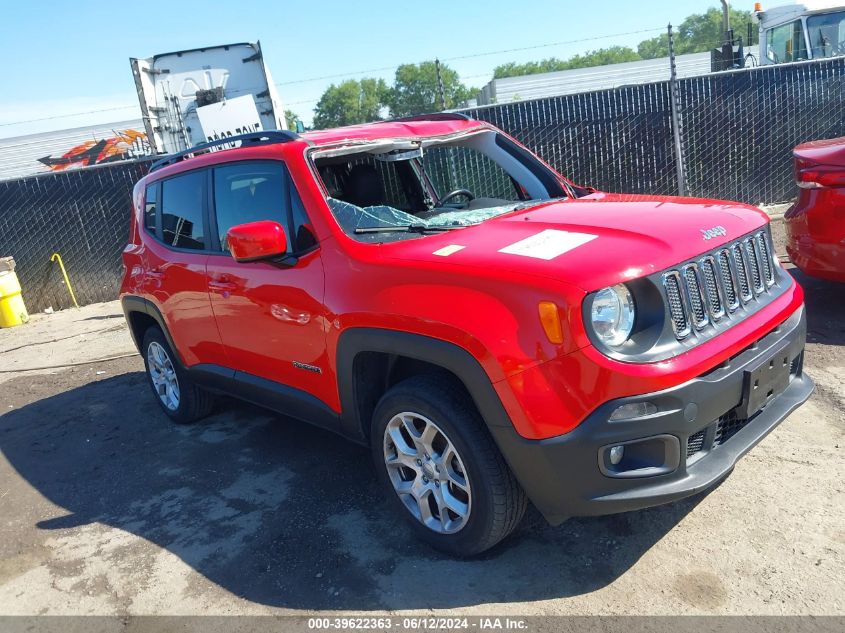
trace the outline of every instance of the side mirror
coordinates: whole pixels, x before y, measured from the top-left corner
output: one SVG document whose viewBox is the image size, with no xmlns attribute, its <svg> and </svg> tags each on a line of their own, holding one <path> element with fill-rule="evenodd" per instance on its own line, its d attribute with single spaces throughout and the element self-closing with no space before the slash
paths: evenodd
<svg viewBox="0 0 845 633">
<path fill-rule="evenodd" d="M 275 258 L 286 255 L 287 249 L 287 239 L 284 229 L 279 223 L 271 221 L 258 221 L 230 227 L 227 236 L 229 249 L 234 259 L 239 262 L 249 262 Z"/>
</svg>

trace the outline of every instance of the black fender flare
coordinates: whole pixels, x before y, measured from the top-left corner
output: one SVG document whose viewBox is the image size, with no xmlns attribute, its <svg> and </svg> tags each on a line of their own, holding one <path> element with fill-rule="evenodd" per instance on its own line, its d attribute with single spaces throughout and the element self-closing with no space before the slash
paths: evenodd
<svg viewBox="0 0 845 633">
<path fill-rule="evenodd" d="M 455 344 L 426 336 L 399 331 L 375 328 L 350 328 L 341 333 L 336 350 L 338 388 L 342 414 L 341 423 L 344 434 L 361 442 L 366 439 L 369 420 L 361 420 L 355 389 L 355 360 L 360 352 L 373 352 L 401 356 L 429 363 L 449 371 L 462 381 L 488 427 L 512 427 L 512 423 L 486 372 L 477 360 L 465 349 Z"/>
<path fill-rule="evenodd" d="M 163 317 L 157 306 L 152 302 L 141 297 L 130 295 L 126 295 L 120 298 L 122 307 L 132 337 L 137 349 L 143 355 L 142 345 L 143 341 L 137 338 L 136 333 L 132 327 L 131 316 L 132 313 L 140 313 L 152 318 L 157 324 L 161 330 L 168 344 L 175 355 L 182 368 L 186 368 L 184 361 L 168 330 Z"/>
</svg>

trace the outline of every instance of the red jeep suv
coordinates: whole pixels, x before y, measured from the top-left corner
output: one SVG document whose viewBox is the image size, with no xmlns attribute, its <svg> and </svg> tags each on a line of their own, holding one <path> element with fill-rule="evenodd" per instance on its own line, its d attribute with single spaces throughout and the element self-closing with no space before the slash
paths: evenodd
<svg viewBox="0 0 845 633">
<path fill-rule="evenodd" d="M 529 501 L 554 525 L 572 516 L 617 513 L 677 500 L 707 489 L 726 477 L 740 458 L 809 397 L 814 385 L 802 370 L 806 326 L 802 290 L 780 266 L 773 249 L 767 215 L 751 206 L 720 201 L 604 193 L 572 184 L 504 132 L 461 115 L 441 114 L 307 133 L 261 132 L 202 145 L 158 161 L 137 185 L 120 300 L 146 366 L 153 393 L 167 416 L 182 424 L 210 414 L 214 394 L 230 394 L 370 446 L 380 483 L 420 538 L 454 555 L 471 556 L 492 547 L 517 527 Z"/>
</svg>

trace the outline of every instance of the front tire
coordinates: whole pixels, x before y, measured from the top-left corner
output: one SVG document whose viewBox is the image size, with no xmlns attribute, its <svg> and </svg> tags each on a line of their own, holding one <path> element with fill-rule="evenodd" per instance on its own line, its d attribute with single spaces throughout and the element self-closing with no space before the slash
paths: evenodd
<svg viewBox="0 0 845 633">
<path fill-rule="evenodd" d="M 170 419 L 179 424 L 189 424 L 207 416 L 211 412 L 213 405 L 213 396 L 193 383 L 178 361 L 176 356 L 159 328 L 150 326 L 145 333 L 142 345 L 142 353 L 149 383 L 156 400 L 164 412 Z"/>
<path fill-rule="evenodd" d="M 523 517 L 527 504 L 525 495 L 486 429 L 484 423 L 466 391 L 448 375 L 427 375 L 410 378 L 391 388 L 381 399 L 374 414 L 371 431 L 371 448 L 379 479 L 394 505 L 407 520 L 418 537 L 436 549 L 458 557 L 474 556 L 490 549 L 514 531 Z"/>
</svg>

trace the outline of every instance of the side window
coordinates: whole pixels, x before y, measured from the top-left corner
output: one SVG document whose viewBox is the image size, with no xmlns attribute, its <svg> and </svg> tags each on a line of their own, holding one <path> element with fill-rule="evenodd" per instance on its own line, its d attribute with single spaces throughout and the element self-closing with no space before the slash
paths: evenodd
<svg viewBox="0 0 845 633">
<path fill-rule="evenodd" d="M 157 235 L 156 223 L 158 184 L 156 183 L 150 185 L 146 188 L 145 195 L 144 220 L 144 225 L 148 232 L 154 235 Z"/>
<path fill-rule="evenodd" d="M 307 250 L 316 244 L 307 215 L 296 189 L 284 164 L 277 161 L 269 162 L 247 162 L 214 168 L 214 195 L 219 243 L 221 251 L 228 252 L 227 233 L 232 226 L 257 221 L 268 220 L 278 222 L 284 226 L 288 241 L 287 250 L 293 254 Z"/>
<path fill-rule="evenodd" d="M 179 248 L 200 250 L 205 249 L 203 221 L 205 172 L 192 172 L 184 175 L 177 176 L 161 182 L 162 191 L 161 216 L 162 240 L 168 245 Z"/>
<path fill-rule="evenodd" d="M 230 228 L 237 225 L 262 220 L 272 220 L 287 226 L 286 202 L 287 198 L 287 174 L 283 163 L 263 162 L 247 162 L 214 168 L 214 192 L 219 244 L 222 251 L 228 252 L 227 234 Z"/>
<path fill-rule="evenodd" d="M 767 55 L 770 60 L 776 63 L 790 62 L 807 59 L 806 44 L 804 38 L 802 20 L 797 20 L 790 23 L 773 28 L 767 35 Z"/>
</svg>

